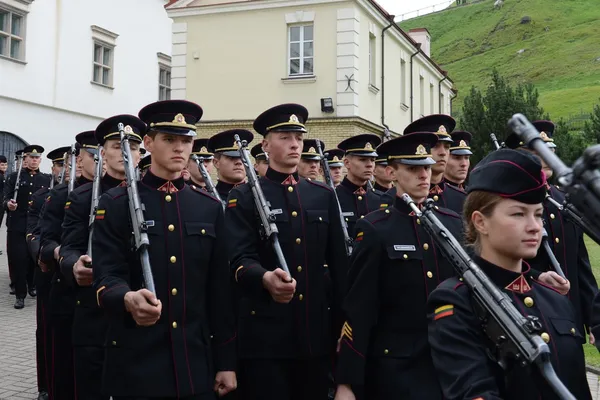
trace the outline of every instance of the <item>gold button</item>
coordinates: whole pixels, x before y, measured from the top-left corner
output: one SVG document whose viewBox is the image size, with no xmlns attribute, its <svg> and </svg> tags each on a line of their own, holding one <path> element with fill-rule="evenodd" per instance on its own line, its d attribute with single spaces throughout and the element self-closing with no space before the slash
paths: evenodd
<svg viewBox="0 0 600 400">
<path fill-rule="evenodd" d="M 80 305 L 81 303 L 78 299 L 76 302 L 76 305 Z"/>
<path fill-rule="evenodd" d="M 345 221 L 348 222 L 348 218 L 345 218 Z"/>
<path fill-rule="evenodd" d="M 548 333 L 544 332 L 540 335 L 541 337 L 544 341 L 545 343 L 549 343 L 550 339 L 550 335 Z"/>
<path fill-rule="evenodd" d="M 385 355 L 389 354 L 389 350 L 387 349 L 385 349 L 384 352 L 384 354 L 387 354 Z"/>
<path fill-rule="evenodd" d="M 434 206 L 435 209 L 438 210 L 439 210 L 439 207 L 438 206 Z"/>
<path fill-rule="evenodd" d="M 363 219 L 364 217 L 364 215 L 361 215 L 360 218 Z"/>
<path fill-rule="evenodd" d="M 178 326 L 176 321 L 175 320 L 172 324 L 173 329 L 176 329 L 177 327 Z"/>
<path fill-rule="evenodd" d="M 256 313 L 253 309 L 251 312 L 251 315 L 255 315 Z"/>
<path fill-rule="evenodd" d="M 418 219 L 416 220 L 417 224 L 421 225 L 420 224 L 420 219 Z"/>
<path fill-rule="evenodd" d="M 575 336 L 576 332 L 575 328 L 571 328 L 571 329 L 570 331 L 573 336 L 574 334 Z"/>
<path fill-rule="evenodd" d="M 403 257 L 404 259 L 408 259 L 408 255 L 406 254 L 404 254 Z"/>
<path fill-rule="evenodd" d="M 175 228 L 173 224 L 171 224 L 168 226 L 168 230 L 172 232 L 173 232 Z"/>
<path fill-rule="evenodd" d="M 301 244 L 301 239 L 299 238 L 296 239 L 296 244 Z"/>
<path fill-rule="evenodd" d="M 201 232 L 202 235 L 205 235 L 206 234 L 206 230 L 204 229 L 202 229 Z"/>
<path fill-rule="evenodd" d="M 530 308 L 531 307 L 534 305 L 534 300 L 530 297 L 526 297 L 524 300 L 524 302 L 525 306 Z"/>
<path fill-rule="evenodd" d="M 322 217 L 319 217 L 319 221 L 322 221 L 323 220 Z"/>
<path fill-rule="evenodd" d="M 433 199 L 434 201 L 438 201 L 439 200 L 439 196 L 435 195 L 434 194 Z"/>
<path fill-rule="evenodd" d="M 386 214 L 389 214 L 390 212 L 387 208 L 385 211 Z"/>
<path fill-rule="evenodd" d="M 295 211 L 293 211 L 292 214 L 293 217 L 297 217 L 298 213 Z"/>
<path fill-rule="evenodd" d="M 288 192 L 290 192 L 290 193 L 294 191 L 292 190 L 294 190 L 292 186 L 289 186 L 288 188 Z"/>
<path fill-rule="evenodd" d="M 303 295 L 301 294 L 299 294 L 298 298 L 301 302 L 303 299 Z"/>
<path fill-rule="evenodd" d="M 429 247 L 428 243 L 424 243 L 423 245 L 423 249 L 426 250 L 430 249 L 429 248 Z"/>
<path fill-rule="evenodd" d="M 116 341 L 112 341 L 112 345 L 115 346 L 117 345 L 117 342 Z"/>
<path fill-rule="evenodd" d="M 29 192 L 29 195 L 33 194 L 31 193 L 33 192 Z"/>
<path fill-rule="evenodd" d="M 555 243 L 557 243 L 557 245 L 560 241 L 560 239 L 559 238 L 555 238 Z"/>
<path fill-rule="evenodd" d="M 172 288 L 171 292 L 173 296 L 176 296 L 178 292 L 179 291 L 175 288 Z"/>
<path fill-rule="evenodd" d="M 324 264 L 324 268 L 328 268 L 328 264 Z"/>
<path fill-rule="evenodd" d="M 176 257 L 175 256 L 171 256 L 170 258 L 170 262 L 173 263 L 177 262 L 176 261 Z"/>
<path fill-rule="evenodd" d="M 555 215 L 552 213 L 551 212 L 550 217 L 551 219 L 555 219 Z"/>
<path fill-rule="evenodd" d="M 302 266 L 298 266 L 297 269 L 298 272 L 301 272 L 302 270 Z"/>
<path fill-rule="evenodd" d="M 428 278 L 432 278 L 433 277 L 433 273 L 431 271 L 427 271 L 427 276 Z"/>
<path fill-rule="evenodd" d="M 172 198 L 170 195 L 167 195 L 166 194 L 165 199 L 167 202 L 171 202 Z"/>
<path fill-rule="evenodd" d="M 360 201 L 364 199 L 363 198 L 362 196 L 358 196 L 358 200 Z"/>
</svg>

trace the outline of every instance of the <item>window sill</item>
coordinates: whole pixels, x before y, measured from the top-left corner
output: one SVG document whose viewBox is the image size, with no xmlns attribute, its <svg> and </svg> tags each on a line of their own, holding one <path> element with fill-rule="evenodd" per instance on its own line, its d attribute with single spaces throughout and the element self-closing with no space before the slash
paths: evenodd
<svg viewBox="0 0 600 400">
<path fill-rule="evenodd" d="M 299 75 L 297 76 L 290 76 L 286 78 L 281 78 L 282 83 L 286 84 L 303 83 L 312 83 L 316 82 L 317 78 L 315 75 Z"/>
<path fill-rule="evenodd" d="M 380 90 L 375 86 L 371 84 L 369 84 L 369 89 L 372 93 L 377 94 L 378 94 Z"/>
<path fill-rule="evenodd" d="M 405 105 L 407 104 L 402 103 L 401 102 L 400 107 L 403 111 L 408 111 L 409 107 L 410 106 Z"/>
<path fill-rule="evenodd" d="M 17 59 L 2 55 L 0 55 L 0 59 L 3 60 L 5 60 L 17 63 L 17 64 L 26 65 L 27 65 L 27 62 L 22 60 Z"/>
<path fill-rule="evenodd" d="M 90 81 L 91 84 L 107 89 L 112 90 L 114 90 L 114 87 L 102 84 L 94 81 Z"/>
</svg>

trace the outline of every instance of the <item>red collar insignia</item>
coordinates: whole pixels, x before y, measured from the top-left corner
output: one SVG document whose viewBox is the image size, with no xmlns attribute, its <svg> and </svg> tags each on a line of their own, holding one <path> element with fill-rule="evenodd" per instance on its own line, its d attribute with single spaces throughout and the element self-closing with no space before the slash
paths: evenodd
<svg viewBox="0 0 600 400">
<path fill-rule="evenodd" d="M 506 289 L 514 292 L 523 294 L 528 292 L 532 289 L 531 288 L 527 281 L 525 277 L 521 273 L 521 275 L 508 285 L 504 288 Z"/>
<path fill-rule="evenodd" d="M 157 189 L 159 190 L 157 191 L 161 191 L 169 193 L 173 193 L 178 192 L 178 190 L 176 186 L 170 181 L 168 181 Z"/>
</svg>

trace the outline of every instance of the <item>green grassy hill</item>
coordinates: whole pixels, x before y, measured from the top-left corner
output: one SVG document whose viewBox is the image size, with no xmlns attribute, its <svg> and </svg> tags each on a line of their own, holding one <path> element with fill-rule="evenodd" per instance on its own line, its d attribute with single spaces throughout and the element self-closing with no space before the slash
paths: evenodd
<svg viewBox="0 0 600 400">
<path fill-rule="evenodd" d="M 483 90 L 488 86 L 491 69 L 495 67 L 514 84 L 521 82 L 532 82 L 539 89 L 541 106 L 555 119 L 566 117 L 571 113 L 590 112 L 600 97 L 600 5 L 598 0 L 505 0 L 502 10 L 493 10 L 493 0 L 486 0 L 479 3 L 467 5 L 409 20 L 399 24 L 404 30 L 425 26 L 431 32 L 432 56 L 449 74 L 460 93 L 454 103 L 454 110 L 461 110 L 464 97 L 473 85 Z M 530 16 L 530 24 L 520 24 L 523 16 Z"/>
</svg>

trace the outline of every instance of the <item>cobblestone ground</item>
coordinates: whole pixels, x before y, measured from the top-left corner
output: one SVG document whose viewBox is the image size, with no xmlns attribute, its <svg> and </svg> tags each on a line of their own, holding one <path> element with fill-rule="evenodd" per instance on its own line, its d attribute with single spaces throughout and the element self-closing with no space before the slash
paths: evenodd
<svg viewBox="0 0 600 400">
<path fill-rule="evenodd" d="M 35 350 L 36 304 L 35 299 L 28 296 L 25 303 L 25 308 L 17 311 L 13 308 L 14 296 L 9 295 L 9 278 L 5 248 L 6 238 L 6 227 L 1 227 L 0 232 L 0 249 L 4 252 L 0 257 L 0 400 L 19 399 L 33 400 L 37 398 L 37 383 Z M 588 372 L 588 379 L 594 400 L 600 400 L 600 385 L 599 374 Z"/>
</svg>

